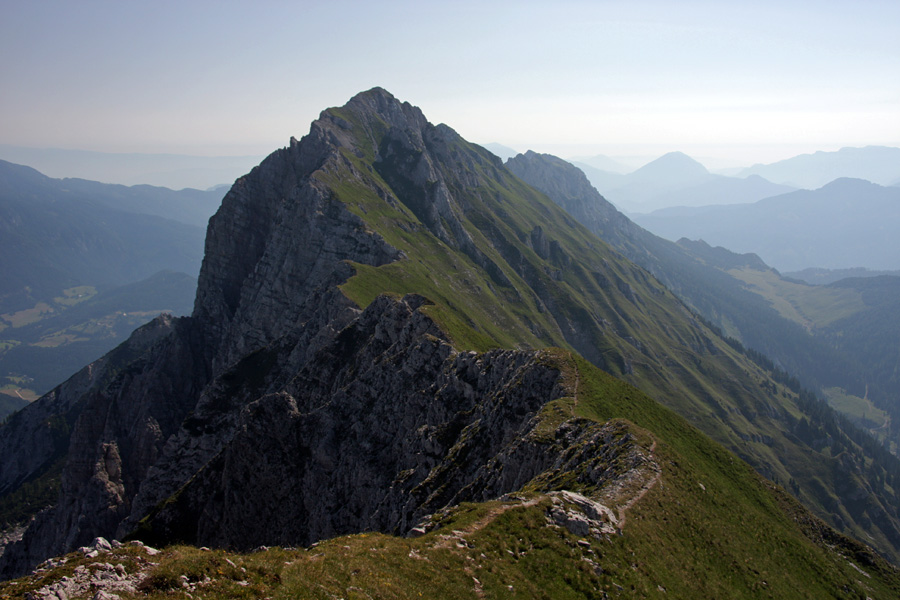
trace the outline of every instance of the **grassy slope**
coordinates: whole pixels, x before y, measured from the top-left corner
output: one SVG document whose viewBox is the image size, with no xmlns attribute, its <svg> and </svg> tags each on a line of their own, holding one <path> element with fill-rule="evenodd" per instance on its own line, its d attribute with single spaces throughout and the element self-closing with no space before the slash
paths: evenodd
<svg viewBox="0 0 900 600">
<path fill-rule="evenodd" d="M 403 539 L 370 532 L 341 537 L 301 550 L 272 549 L 245 555 L 172 546 L 156 559 L 140 589 L 149 598 L 201 598 L 578 598 L 611 596 L 693 598 L 892 598 L 900 594 L 900 577 L 897 570 L 859 544 L 837 535 L 822 541 L 820 526 L 790 498 L 716 443 L 636 389 L 565 351 L 555 351 L 551 359 L 577 387 L 577 413 L 592 420 L 628 417 L 635 423 L 625 423 L 640 445 L 652 450 L 662 469 L 660 480 L 628 511 L 621 536 L 581 539 L 548 522 L 549 501 L 535 486 L 512 499 L 458 506 L 439 517 L 440 526 L 419 538 Z M 76 553 L 67 565 L 41 575 L 0 585 L 0 595 L 28 592 L 68 574 L 84 560 Z M 123 564 L 130 573 L 142 567 L 133 547 L 95 560 Z"/>
<path fill-rule="evenodd" d="M 813 286 L 784 279 L 774 271 L 764 271 L 747 268 L 730 270 L 727 272 L 747 284 L 750 289 L 770 302 L 777 311 L 784 317 L 810 329 L 824 327 L 838 320 L 852 315 L 866 308 L 859 292 L 854 290 L 820 286 Z"/>
<path fill-rule="evenodd" d="M 590 551 L 562 529 L 546 527 L 546 503 L 498 510 L 499 502 L 462 506 L 446 515 L 442 528 L 413 540 L 366 533 L 332 540 L 305 551 L 272 551 L 240 556 L 181 547 L 170 549 L 142 589 L 153 597 L 182 597 L 180 574 L 195 583 L 208 576 L 211 582 L 193 590 L 193 597 L 401 598 L 434 597 L 591 597 L 604 590 L 631 596 L 658 596 L 663 588 L 673 597 L 898 597 L 900 584 L 895 570 L 865 548 L 824 528 L 779 489 L 756 475 L 747 465 L 643 393 L 563 350 L 555 359 L 570 381 L 577 381 L 577 411 L 593 420 L 627 419 L 637 440 L 653 450 L 662 468 L 662 479 L 629 511 L 623 536 L 590 541 Z M 657 282 L 619 260 L 606 246 L 567 220 L 550 202 L 512 178 L 473 199 L 468 221 L 513 285 L 501 287 L 467 257 L 435 239 L 403 205 L 391 206 L 347 173 L 320 173 L 334 184 L 337 195 L 391 243 L 408 254 L 405 260 L 379 268 L 361 267 L 343 289 L 362 306 L 379 293 L 419 292 L 436 303 L 428 309 L 461 348 L 567 344 L 557 321 L 540 311 L 532 289 L 499 255 L 497 229 L 546 275 L 547 297 L 564 304 L 561 315 L 602 315 L 603 326 L 616 333 L 598 341 L 610 356 L 609 365 L 628 377 L 624 355 L 630 359 L 632 381 L 675 405 L 697 425 L 744 448 L 759 463 L 767 462 L 779 479 L 796 470 L 827 478 L 830 464 L 810 454 L 791 454 L 799 464 L 782 463 L 787 436 L 759 410 L 761 397 L 772 396 L 771 411 L 792 410 L 786 389 L 773 385 L 764 372 L 711 336 L 681 308 L 675 320 L 670 311 L 680 306 Z M 538 223 L 569 252 L 572 263 L 559 281 L 551 275 L 555 266 L 537 257 L 516 233 L 529 231 Z M 455 530 L 465 531 L 466 544 L 447 544 L 439 537 Z M 499 202 L 506 225 L 482 221 L 497 211 Z M 610 285 L 601 286 L 591 274 L 602 271 Z M 758 426 L 773 437 L 754 441 Z M 348 160 L 365 170 L 364 161 L 347 155 Z M 629 285 L 641 302 L 629 300 Z M 735 438 L 743 430 L 750 439 Z"/>
<path fill-rule="evenodd" d="M 373 142 L 380 133 L 368 128 L 368 136 L 361 136 L 361 155 L 345 152 L 346 167 L 319 174 L 365 222 L 408 256 L 405 260 L 377 268 L 358 265 L 357 274 L 342 289 L 362 307 L 380 293 L 420 292 L 436 303 L 429 310 L 460 348 L 574 346 L 561 329 L 568 326 L 582 336 L 576 349 L 610 373 L 623 378 L 687 418 L 693 425 L 733 450 L 768 478 L 787 486 L 821 517 L 899 559 L 894 544 L 880 528 L 892 518 L 891 501 L 882 497 L 873 505 L 844 506 L 835 491 L 840 485 L 847 494 L 870 488 L 860 468 L 842 468 L 844 458 L 803 445 L 791 432 L 789 423 L 803 418 L 793 393 L 697 322 L 676 298 L 644 271 L 627 262 L 546 198 L 507 172 L 489 167 L 485 151 L 458 138 L 454 143 L 458 154 L 483 155 L 484 162 L 473 161 L 480 186 L 451 190 L 469 204 L 462 221 L 481 247 L 500 267 L 513 285 L 500 286 L 463 254 L 435 238 L 402 203 L 392 206 L 372 191 L 372 186 L 390 190 L 375 168 Z M 549 240 L 557 240 L 571 260 L 564 269 L 536 255 L 522 235 L 540 225 Z M 532 266 L 538 281 L 525 282 L 500 253 L 510 247 Z M 345 109 L 340 116 L 360 128 L 369 127 Z M 543 288 L 543 308 L 535 301 L 536 289 Z M 895 497 L 890 487 L 882 493 Z M 554 305 L 553 315 L 544 306 Z"/>
</svg>

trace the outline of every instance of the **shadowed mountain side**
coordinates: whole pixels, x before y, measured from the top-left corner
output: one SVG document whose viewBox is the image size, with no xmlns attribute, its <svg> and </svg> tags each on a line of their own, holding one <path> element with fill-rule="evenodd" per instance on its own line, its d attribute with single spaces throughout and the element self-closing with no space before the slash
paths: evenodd
<svg viewBox="0 0 900 600">
<path fill-rule="evenodd" d="M 775 278 L 779 276 L 754 255 L 738 255 L 722 248 L 713 248 L 702 242 L 669 242 L 646 231 L 621 214 L 595 190 L 577 168 L 556 157 L 529 152 L 509 160 L 507 166 L 526 181 L 541 190 L 600 237 L 611 244 L 631 260 L 649 270 L 696 311 L 751 349 L 774 358 L 783 370 L 793 374 L 812 389 L 839 386 L 849 389 L 861 389 L 867 376 L 875 376 L 876 372 L 863 365 L 851 348 L 835 347 L 833 338 L 823 336 L 812 337 L 804 326 L 781 315 L 766 298 L 750 289 L 745 282 L 732 275 L 735 270 L 763 274 Z M 832 500 L 829 492 L 824 493 L 818 481 L 795 475 L 790 476 L 796 482 L 804 481 L 793 491 L 819 507 L 818 513 L 824 517 L 829 513 Z M 789 443 L 781 447 L 781 460 L 792 463 L 792 454 L 807 455 L 811 461 L 817 452 L 788 432 Z M 752 450 L 744 443 L 748 435 L 734 422 L 733 427 L 743 441 L 731 442 L 711 428 L 705 431 L 747 458 Z M 780 426 L 790 430 L 793 417 L 784 416 Z M 683 414 L 690 414 L 692 410 L 677 404 L 673 406 Z M 751 463 L 768 475 L 774 475 L 752 459 Z M 891 463 L 895 460 L 880 449 L 884 459 Z M 860 514 L 863 523 L 869 519 Z M 773 365 L 769 359 L 764 364 Z"/>
<path fill-rule="evenodd" d="M 717 573 L 716 582 L 748 593 L 759 579 L 723 583 L 751 555 L 796 574 L 811 572 L 846 574 L 845 552 L 872 568 L 874 585 L 892 587 L 892 570 L 869 551 L 819 523 L 694 428 L 615 376 L 682 410 L 687 419 L 738 449 L 761 471 L 783 481 L 815 479 L 829 493 L 849 481 L 857 504 L 830 494 L 830 517 L 858 535 L 869 534 L 884 554 L 894 556 L 900 534 L 891 485 L 879 487 L 856 475 L 867 450 L 838 430 L 833 435 L 846 447 L 839 460 L 821 456 L 792 441 L 790 423 L 805 416 L 799 397 L 713 332 L 645 270 L 626 260 L 480 146 L 468 143 L 449 127 L 429 123 L 420 110 L 376 87 L 322 113 L 305 137 L 274 153 L 234 185 L 210 223 L 193 315 L 179 319 L 163 317 L 142 328 L 126 343 L 11 419 L 0 431 L 3 456 L 0 491 L 15 489 L 66 456 L 57 504 L 37 517 L 22 539 L 0 557 L 7 576 L 102 536 L 132 535 L 166 543 L 183 540 L 242 547 L 258 543 L 310 542 L 323 536 L 376 529 L 388 533 L 411 532 L 428 513 L 517 492 L 578 491 L 620 509 L 594 510 L 623 523 L 626 511 L 641 504 L 673 524 L 660 528 L 702 572 Z M 33 446 L 38 438 L 68 442 L 62 457 Z M 655 563 L 662 553 L 650 543 L 633 548 Z M 668 493 L 685 484 L 700 500 Z M 579 531 L 600 530 L 613 521 L 607 516 Z M 821 498 L 801 492 L 807 503 L 821 511 Z M 794 591 L 797 579 L 786 576 L 777 587 Z M 823 422 L 810 415 L 808 429 L 816 434 Z M 668 472 L 679 487 L 655 484 Z M 845 585 L 829 578 L 828 590 Z"/>
<path fill-rule="evenodd" d="M 130 189 L 87 182 L 71 182 L 81 191 L 68 189 L 65 181 L 50 179 L 27 167 L 0 162 L 0 253 L 4 258 L 0 265 L 0 312 L 13 312 L 30 308 L 62 294 L 64 289 L 84 285 L 107 288 L 144 279 L 159 271 L 168 270 L 196 274 L 200 267 L 204 231 L 201 227 L 182 223 L 145 213 L 138 213 L 133 203 L 129 211 L 111 207 L 120 203 L 116 195 Z M 113 194 L 95 194 L 91 191 L 96 187 Z M 163 196 L 169 196 L 171 192 L 165 189 Z"/>
<path fill-rule="evenodd" d="M 28 405 L 28 401 L 18 397 L 5 394 L 0 394 L 0 420 L 4 419 L 9 415 L 18 410 Z"/>
</svg>

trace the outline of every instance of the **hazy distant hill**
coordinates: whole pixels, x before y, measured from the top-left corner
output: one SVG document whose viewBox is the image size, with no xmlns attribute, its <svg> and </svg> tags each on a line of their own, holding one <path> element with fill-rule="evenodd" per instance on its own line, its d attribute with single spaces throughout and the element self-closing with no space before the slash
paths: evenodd
<svg viewBox="0 0 900 600">
<path fill-rule="evenodd" d="M 504 161 L 507 159 L 519 153 L 516 150 L 498 143 L 486 143 L 481 145 Z"/>
<path fill-rule="evenodd" d="M 900 268 L 900 241 L 896 233 L 900 228 L 900 188 L 884 187 L 859 179 L 839 179 L 817 190 L 799 190 L 750 204 L 666 209 L 646 215 L 634 215 L 635 221 L 652 232 L 671 240 L 682 238 L 701 239 L 712 245 L 723 246 L 738 253 L 755 252 L 768 264 L 782 271 L 795 271 L 810 267 L 837 269 L 863 267 L 879 270 L 894 270 Z"/>
<path fill-rule="evenodd" d="M 126 338 L 131 331 L 164 310 L 181 314 L 189 312 L 202 257 L 205 224 L 224 192 L 176 191 L 148 186 L 125 187 L 82 180 L 48 178 L 32 168 L 0 161 L 0 364 L 0 398 L 6 408 L 50 389 L 79 367 L 100 356 Z M 157 216 L 168 214 L 187 223 Z"/>
<path fill-rule="evenodd" d="M 606 190 L 615 189 L 625 184 L 628 180 L 627 175 L 622 173 L 608 170 L 604 170 L 583 162 L 573 160 L 571 164 L 577 167 L 585 174 L 592 185 L 599 190 Z"/>
<path fill-rule="evenodd" d="M 781 273 L 784 277 L 803 281 L 813 285 L 826 285 L 849 278 L 867 278 L 878 277 L 884 275 L 890 275 L 900 277 L 900 271 L 877 271 L 859 267 L 858 268 L 838 269 L 806 268 L 800 271 L 785 272 Z"/>
<path fill-rule="evenodd" d="M 794 188 L 772 183 L 758 176 L 741 178 L 712 174 L 700 163 L 681 152 L 671 152 L 626 175 L 599 170 L 587 165 L 578 163 L 593 185 L 616 206 L 629 213 L 644 213 L 667 207 L 746 203 L 789 191 Z"/>
<path fill-rule="evenodd" d="M 223 184 L 231 185 L 236 179 L 246 173 L 261 160 L 262 156 L 198 156 L 171 154 L 111 153 L 49 148 L 27 148 L 0 144 L 0 159 L 16 163 L 29 165 L 52 177 L 76 177 L 96 181 L 129 185 L 147 184 L 175 189 L 191 188 L 204 189 Z"/>
<path fill-rule="evenodd" d="M 886 186 L 895 184 L 900 176 L 900 148 L 877 146 L 869 146 L 861 148 L 843 148 L 834 152 L 826 152 L 820 151 L 813 154 L 806 154 L 770 164 L 758 164 L 741 171 L 741 176 L 757 174 L 771 181 L 814 190 L 837 178 L 856 178 L 863 179 Z"/>
<path fill-rule="evenodd" d="M 31 168 L 0 161 L 0 254 L 4 257 L 0 265 L 0 313 L 30 309 L 37 302 L 60 295 L 64 289 L 85 285 L 107 288 L 143 279 L 161 270 L 173 270 L 195 275 L 199 272 L 203 249 L 204 230 L 200 227 L 152 215 L 110 208 L 121 196 L 133 211 L 138 198 L 148 196 L 155 188 L 136 190 L 87 182 L 50 179 Z M 156 188 L 165 202 L 173 202 L 173 192 Z M 186 205 L 193 196 L 191 192 L 182 196 Z M 153 206 L 148 198 L 144 204 Z"/>
<path fill-rule="evenodd" d="M 68 178 L 60 180 L 60 187 L 73 196 L 91 200 L 108 207 L 128 212 L 158 216 L 183 223 L 205 228 L 210 217 L 215 213 L 230 185 L 217 187 L 204 191 L 188 188 L 177 191 L 164 187 L 145 185 L 126 186 L 115 184 L 107 184 L 81 179 Z"/>
<path fill-rule="evenodd" d="M 738 204 L 754 202 L 767 197 L 792 191 L 794 188 L 773 183 L 759 176 L 753 175 L 742 179 L 717 175 L 713 175 L 711 179 L 694 186 L 676 190 L 663 194 L 662 199 L 674 206 L 701 206 L 713 203 L 724 204 Z"/>
</svg>

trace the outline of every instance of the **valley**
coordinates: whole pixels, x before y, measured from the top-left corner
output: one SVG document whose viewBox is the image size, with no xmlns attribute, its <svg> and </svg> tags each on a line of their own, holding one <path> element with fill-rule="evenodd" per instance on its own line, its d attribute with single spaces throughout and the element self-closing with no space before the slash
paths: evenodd
<svg viewBox="0 0 900 600">
<path fill-rule="evenodd" d="M 65 562 L 4 585 L 33 590 L 58 584 L 86 552 L 97 536 L 169 548 L 163 558 L 142 565 L 138 592 L 153 597 L 181 589 L 214 593 L 251 585 L 261 593 L 302 594 L 296 583 L 314 572 L 336 592 L 363 571 L 359 589 L 376 595 L 397 584 L 388 570 L 415 582 L 445 563 L 447 579 L 431 579 L 436 595 L 471 578 L 473 595 L 505 591 L 532 598 L 538 588 L 576 596 L 625 591 L 718 597 L 771 591 L 778 596 L 815 597 L 853 593 L 888 597 L 900 588 L 895 566 L 900 552 L 900 461 L 820 400 L 751 342 L 770 340 L 788 356 L 784 330 L 798 337 L 890 306 L 891 294 L 876 277 L 861 289 L 841 283 L 821 294 L 781 281 L 755 256 L 657 238 L 614 210 L 573 166 L 548 155 L 520 155 L 506 163 L 378 87 L 322 113 L 304 137 L 275 152 L 233 186 L 210 222 L 191 316 L 162 315 L 137 330 L 124 342 L 0 426 L 0 452 L 9 457 L 0 470 L 0 500 L 10 499 L 7 521 L 36 487 L 51 491 L 31 510 L 47 507 L 0 557 L 4 578 L 21 577 L 49 558 L 69 554 Z M 30 322 L 37 304 L 7 313 L 46 345 L 87 329 L 77 312 L 104 299 L 80 289 L 54 298 L 86 297 L 57 315 Z M 261 546 L 258 559 L 291 562 L 291 569 L 263 570 L 253 581 L 218 577 L 220 565 L 248 561 Z M 323 569 L 314 553 L 332 552 L 353 569 Z M 834 402 L 848 410 L 851 402 L 834 394 Z"/>
<path fill-rule="evenodd" d="M 202 253 L 203 227 L 225 191 L 173 190 L 148 186 L 125 187 L 75 179 L 52 179 L 26 166 L 0 161 L 0 249 L 4 254 L 0 274 L 0 419 L 54 388 L 73 373 L 118 345 L 136 328 L 164 311 L 180 315 L 190 313 Z"/>
</svg>

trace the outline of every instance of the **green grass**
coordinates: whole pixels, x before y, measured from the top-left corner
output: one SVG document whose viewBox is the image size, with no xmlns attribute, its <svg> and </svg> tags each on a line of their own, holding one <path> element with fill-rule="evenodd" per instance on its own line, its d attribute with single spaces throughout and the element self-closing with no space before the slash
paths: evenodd
<svg viewBox="0 0 900 600">
<path fill-rule="evenodd" d="M 637 391 L 580 361 L 582 393 L 591 400 L 579 402 L 580 412 L 602 418 L 627 415 L 642 427 L 646 427 L 659 442 L 654 452 L 664 469 L 662 480 L 633 510 L 625 536 L 631 538 L 629 549 L 620 555 L 627 561 L 628 551 L 642 557 L 632 583 L 641 594 L 651 595 L 655 581 L 676 597 L 739 597 L 753 591 L 761 596 L 809 598 L 866 596 L 877 590 L 862 589 L 873 582 L 861 577 L 852 567 L 803 535 L 798 536 L 798 525 L 789 517 L 803 510 L 783 492 L 757 475 L 745 464 L 681 419 Z M 898 592 L 896 580 L 890 588 L 878 590 L 874 597 L 891 597 Z M 894 570 L 882 561 L 875 561 L 888 574 L 896 578 Z M 864 548 L 845 539 L 848 548 Z"/>
<path fill-rule="evenodd" d="M 462 504 L 436 514 L 431 521 L 437 526 L 419 538 L 402 538 L 366 532 L 325 541 L 304 549 L 273 549 L 243 554 L 173 545 L 158 556 L 139 589 L 143 598 L 266 598 L 279 599 L 384 598 L 396 599 L 541 598 L 551 599 L 616 597 L 645 598 L 896 598 L 900 592 L 899 573 L 869 549 L 828 531 L 785 493 L 753 472 L 745 463 L 633 387 L 606 374 L 585 361 L 558 349 L 542 353 L 542 360 L 561 369 L 565 386 L 578 394 L 549 404 L 544 408 L 544 434 L 576 413 L 599 423 L 618 418 L 621 435 L 628 436 L 661 467 L 659 480 L 627 511 L 622 534 L 581 540 L 548 519 L 551 502 L 538 487 L 504 500 Z M 84 560 L 76 559 L 52 574 L 0 585 L 0 595 L 30 591 L 68 573 Z M 127 547 L 95 560 L 125 563 L 129 572 L 137 568 L 136 549 Z M 592 492 L 621 502 L 635 492 L 606 494 L 602 488 Z"/>
<path fill-rule="evenodd" d="M 0 394 L 4 394 L 10 396 L 29 402 L 36 400 L 39 396 L 32 390 L 15 384 L 7 384 L 0 387 Z"/>
<path fill-rule="evenodd" d="M 3 319 L 9 323 L 12 328 L 17 328 L 34 323 L 46 317 L 55 313 L 55 309 L 50 305 L 44 302 L 38 302 L 34 307 L 16 312 L 0 315 Z"/>
<path fill-rule="evenodd" d="M 792 421 L 804 417 L 797 405 L 797 396 L 705 327 L 667 290 L 643 270 L 627 262 L 542 195 L 483 158 L 480 149 L 460 139 L 449 139 L 446 148 L 431 149 L 451 156 L 447 163 L 435 164 L 458 205 L 466 208 L 454 213 L 482 255 L 478 265 L 471 255 L 438 239 L 410 210 L 425 189 L 394 190 L 384 181 L 399 176 L 373 159 L 383 134 L 378 126 L 363 125 L 367 135 L 357 135 L 361 152 L 344 151 L 341 162 L 335 162 L 316 174 L 369 228 L 406 255 L 402 260 L 379 267 L 355 264 L 356 274 L 342 286 L 344 293 L 363 308 L 380 294 L 420 293 L 432 303 L 423 310 L 435 319 L 458 349 L 482 351 L 492 348 L 543 348 L 554 346 L 576 350 L 596 365 L 630 383 L 685 417 L 692 425 L 733 450 L 776 483 L 789 487 L 817 514 L 898 559 L 897 549 L 879 528 L 900 528 L 894 515 L 884 521 L 844 505 L 850 485 L 870 490 L 860 466 L 837 464 L 829 448 L 817 449 L 799 441 L 790 430 Z M 810 327 L 836 319 L 857 309 L 857 294 L 781 282 L 773 273 L 741 272 L 787 314 Z M 559 252 L 542 258 L 531 248 L 530 235 L 538 225 Z M 338 114 L 355 127 L 363 123 L 347 108 Z M 882 493 L 872 501 L 888 509 L 892 500 Z M 453 165 L 467 172 L 467 183 L 458 182 Z M 465 165 L 453 163 L 453 156 L 466 156 Z"/>
<path fill-rule="evenodd" d="M 758 294 L 770 302 L 775 309 L 784 317 L 808 328 L 824 327 L 834 322 L 857 313 L 865 308 L 862 296 L 858 291 L 847 288 L 839 288 L 810 285 L 784 280 L 773 271 L 762 271 L 745 268 L 743 269 L 732 269 L 727 272 L 747 284 L 750 290 Z"/>
<path fill-rule="evenodd" d="M 878 408 L 868 399 L 849 394 L 839 388 L 828 388 L 823 391 L 829 405 L 866 429 L 873 430 L 883 426 L 889 418 L 886 412 Z"/>
<path fill-rule="evenodd" d="M 97 294 L 97 289 L 92 286 L 78 286 L 63 290 L 62 295 L 54 298 L 55 303 L 66 306 L 72 306 L 90 299 Z"/>
<path fill-rule="evenodd" d="M 5 340 L 0 340 L 0 353 L 2 353 L 21 344 L 21 342 L 17 340 L 11 339 Z"/>
</svg>

